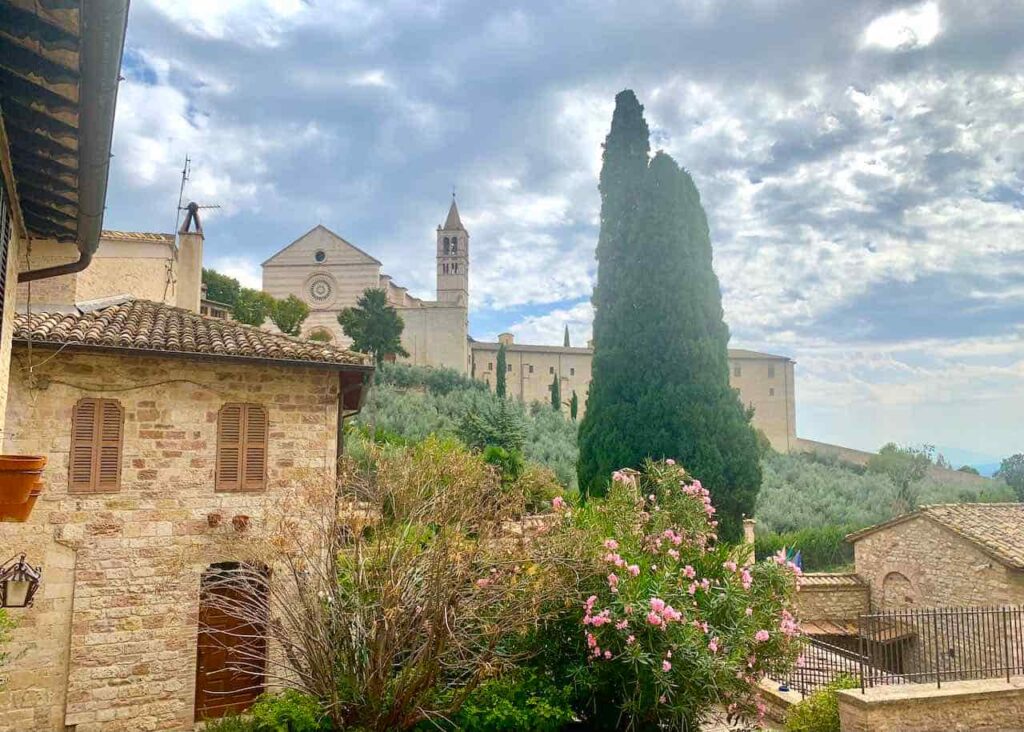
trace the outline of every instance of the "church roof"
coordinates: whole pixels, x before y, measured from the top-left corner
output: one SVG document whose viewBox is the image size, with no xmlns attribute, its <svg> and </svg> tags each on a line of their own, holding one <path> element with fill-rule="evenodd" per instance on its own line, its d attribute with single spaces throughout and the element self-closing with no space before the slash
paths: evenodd
<svg viewBox="0 0 1024 732">
<path fill-rule="evenodd" d="M 465 230 L 460 218 L 456 203 L 453 197 L 453 199 L 448 214 L 443 227 L 444 230 Z"/>
</svg>

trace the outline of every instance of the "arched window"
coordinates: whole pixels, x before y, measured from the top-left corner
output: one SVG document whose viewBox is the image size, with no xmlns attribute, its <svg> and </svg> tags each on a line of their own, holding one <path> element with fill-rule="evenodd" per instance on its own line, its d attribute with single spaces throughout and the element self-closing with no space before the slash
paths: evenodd
<svg viewBox="0 0 1024 732">
<path fill-rule="evenodd" d="M 449 237 L 444 237 L 443 242 L 443 253 L 447 255 L 451 252 L 451 248 L 450 241 Z"/>
<path fill-rule="evenodd" d="M 457 274 L 458 272 L 458 264 L 453 262 L 451 266 L 452 274 Z"/>
<path fill-rule="evenodd" d="M 451 254 L 457 254 L 458 250 L 457 237 L 451 237 Z"/>
</svg>

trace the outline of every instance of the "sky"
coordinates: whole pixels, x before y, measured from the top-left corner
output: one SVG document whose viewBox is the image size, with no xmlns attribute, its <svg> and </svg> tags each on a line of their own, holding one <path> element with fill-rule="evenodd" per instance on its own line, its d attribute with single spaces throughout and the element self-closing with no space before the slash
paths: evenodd
<svg viewBox="0 0 1024 732">
<path fill-rule="evenodd" d="M 1024 3 L 981 0 L 912 2 L 785 0 L 551 0 L 532 2 L 453 0 L 134 0 L 131 10 L 119 96 L 105 227 L 166 232 L 174 225 L 183 158 L 193 161 L 185 198 L 221 206 L 205 212 L 206 264 L 259 287 L 260 262 L 320 222 L 382 261 L 386 272 L 421 297 L 433 296 L 434 230 L 443 220 L 454 189 L 471 241 L 471 335 L 483 340 L 509 330 L 522 342 L 560 344 L 565 325 L 580 346 L 590 335 L 599 207 L 597 177 L 616 92 L 631 87 L 644 105 L 654 150 L 665 150 L 693 175 L 707 212 L 732 345 L 786 355 L 796 361 L 797 430 L 800 436 L 869 450 L 889 441 L 937 445 L 953 462 L 989 462 L 1024 448 Z"/>
</svg>

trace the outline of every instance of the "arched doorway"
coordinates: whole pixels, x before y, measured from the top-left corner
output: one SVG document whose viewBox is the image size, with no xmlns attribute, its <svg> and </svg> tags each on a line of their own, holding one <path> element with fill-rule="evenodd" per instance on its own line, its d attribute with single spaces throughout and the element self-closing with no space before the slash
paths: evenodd
<svg viewBox="0 0 1024 732">
<path fill-rule="evenodd" d="M 195 720 L 214 719 L 229 713 L 238 713 L 247 709 L 264 690 L 267 656 L 267 586 L 269 574 L 265 567 L 235 562 L 211 564 L 202 575 L 198 623 L 195 701 Z"/>
</svg>

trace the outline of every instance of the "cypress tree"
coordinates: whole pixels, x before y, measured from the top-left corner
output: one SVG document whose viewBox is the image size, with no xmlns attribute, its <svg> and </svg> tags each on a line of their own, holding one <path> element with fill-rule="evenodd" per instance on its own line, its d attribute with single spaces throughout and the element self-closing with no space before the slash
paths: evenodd
<svg viewBox="0 0 1024 732">
<path fill-rule="evenodd" d="M 554 411 L 560 411 L 561 405 L 561 395 L 559 374 L 555 373 L 552 383 L 549 388 L 551 395 L 551 406 Z"/>
<path fill-rule="evenodd" d="M 728 330 L 724 322 L 719 284 L 712 267 L 712 252 L 706 216 L 693 180 L 667 155 L 659 152 L 647 165 L 647 129 L 640 106 L 631 91 L 618 94 L 611 131 L 607 139 L 601 181 L 602 208 L 595 304 L 593 373 L 585 416 L 580 425 L 579 485 L 592 495 L 605 492 L 612 471 L 621 467 L 639 467 L 645 458 L 675 458 L 708 488 L 719 511 L 720 535 L 733 540 L 740 535 L 742 514 L 751 513 L 761 479 L 756 440 L 748 415 L 728 381 Z M 639 156 L 644 162 L 637 175 Z"/>
<path fill-rule="evenodd" d="M 567 324 L 566 324 L 564 329 L 564 333 L 563 346 L 569 349 L 570 345 L 570 339 L 569 330 Z"/>
<path fill-rule="evenodd" d="M 575 390 L 573 390 L 570 402 L 570 415 L 572 420 L 576 421 L 578 412 L 578 408 L 579 404 L 578 396 Z"/>
<path fill-rule="evenodd" d="M 507 356 L 505 344 L 503 343 L 499 345 L 497 357 L 496 392 L 498 397 L 505 398 L 507 390 Z"/>
</svg>

